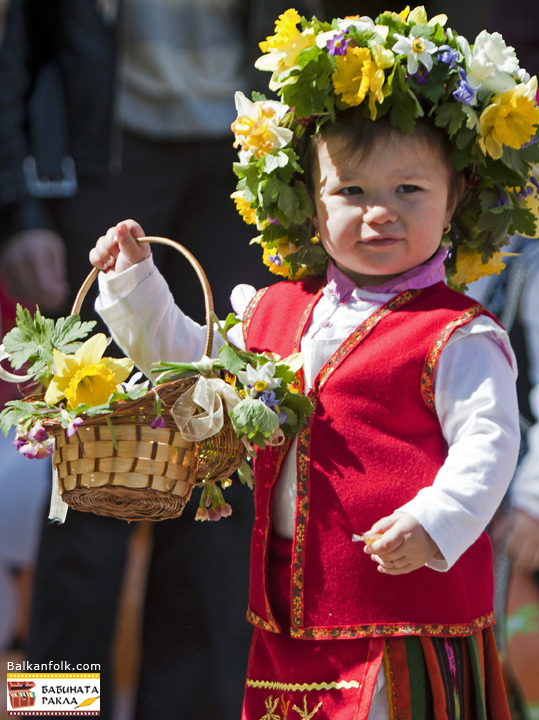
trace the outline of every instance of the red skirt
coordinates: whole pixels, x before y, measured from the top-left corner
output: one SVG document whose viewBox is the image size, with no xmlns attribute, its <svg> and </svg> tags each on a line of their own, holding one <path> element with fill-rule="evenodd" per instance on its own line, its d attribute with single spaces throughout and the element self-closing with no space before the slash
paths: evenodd
<svg viewBox="0 0 539 720">
<path fill-rule="evenodd" d="M 298 720 L 302 718 L 320 720 L 367 720 L 378 671 L 383 663 L 387 687 L 390 719 L 413 720 L 510 720 L 492 628 L 484 630 L 469 637 L 445 638 L 420 637 L 366 638 L 321 641 L 292 638 L 284 632 L 278 634 L 255 628 L 248 666 L 242 720 Z M 270 591 L 272 606 L 276 619 L 283 628 L 289 627 L 291 543 L 274 537 L 271 542 L 269 557 L 269 576 L 272 580 Z"/>
</svg>

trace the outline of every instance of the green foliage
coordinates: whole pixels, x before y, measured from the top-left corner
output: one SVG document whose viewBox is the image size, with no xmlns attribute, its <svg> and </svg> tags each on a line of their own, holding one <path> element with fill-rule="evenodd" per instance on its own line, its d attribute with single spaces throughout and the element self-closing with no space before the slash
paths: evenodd
<svg viewBox="0 0 539 720">
<path fill-rule="evenodd" d="M 78 314 L 56 320 L 43 317 L 37 307 L 34 317 L 29 311 L 18 304 L 16 311 L 16 327 L 6 334 L 3 340 L 4 347 L 9 356 L 10 363 L 14 369 L 19 369 L 28 363 L 27 374 L 32 375 L 36 381 L 43 381 L 50 378 L 53 350 L 56 349 L 68 354 L 74 353 L 80 346 L 79 340 L 85 338 L 95 325 L 95 321 L 81 322 Z"/>
</svg>

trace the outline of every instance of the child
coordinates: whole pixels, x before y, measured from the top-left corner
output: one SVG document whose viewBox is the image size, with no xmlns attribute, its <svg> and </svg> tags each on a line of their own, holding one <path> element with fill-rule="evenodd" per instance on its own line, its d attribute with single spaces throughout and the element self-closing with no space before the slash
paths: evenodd
<svg viewBox="0 0 539 720">
<path fill-rule="evenodd" d="M 461 103 L 461 69 L 474 59 L 470 47 L 445 26 L 443 15 L 428 22 L 423 8 L 411 12 L 327 23 L 303 21 L 300 33 L 293 10 L 283 14 L 259 64 L 273 71 L 271 86 L 295 99 L 295 111 L 278 103 L 237 99 L 241 118 L 233 125 L 240 145 L 240 196 L 255 214 L 266 263 L 283 276 L 304 275 L 301 281 L 279 283 L 260 292 L 243 285 L 232 291 L 232 306 L 243 321 L 228 334 L 237 345 L 284 356 L 300 349 L 304 357 L 303 380 L 316 409 L 294 441 L 259 451 L 255 465 L 255 522 L 251 550 L 251 582 L 248 617 L 255 627 L 246 684 L 243 720 L 431 718 L 509 718 L 493 637 L 492 572 L 489 541 L 483 531 L 504 494 L 515 467 L 519 441 L 514 357 L 504 330 L 482 306 L 443 284 L 446 267 L 455 285 L 463 285 L 460 250 L 498 259 L 508 226 L 515 223 L 518 200 L 502 181 L 517 157 L 528 158 L 535 150 L 521 149 L 536 133 L 539 119 L 530 79 L 518 110 L 533 120 L 511 155 L 500 150 L 487 122 L 459 126 L 455 112 L 473 118 L 472 104 L 488 106 L 495 92 Z M 149 256 L 149 246 L 135 242 L 145 231 L 130 219 L 108 230 L 90 254 L 91 262 L 104 271 L 97 307 L 120 345 L 146 373 L 157 359 L 191 360 L 203 354 L 205 331 L 179 311 Z M 508 60 L 497 76 L 519 87 L 518 64 L 496 38 L 498 55 Z M 482 194 L 494 190 L 496 222 L 487 223 L 489 207 Z M 437 120 L 416 119 L 424 105 Z M 476 173 L 465 179 L 453 162 Z M 440 129 L 451 113 L 451 129 Z M 454 251 L 447 257 L 450 232 Z M 305 168 L 305 187 L 297 161 Z"/>
</svg>

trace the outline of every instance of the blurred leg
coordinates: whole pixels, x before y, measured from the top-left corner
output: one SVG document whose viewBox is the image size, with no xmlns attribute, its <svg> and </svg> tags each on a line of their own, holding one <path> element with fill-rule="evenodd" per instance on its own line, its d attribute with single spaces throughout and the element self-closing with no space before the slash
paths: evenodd
<svg viewBox="0 0 539 720">
<path fill-rule="evenodd" d="M 527 720 L 539 720 L 539 585 L 533 575 L 518 571 L 513 571 L 510 579 L 507 614 L 508 652 L 512 673 L 515 679 Z"/>
</svg>

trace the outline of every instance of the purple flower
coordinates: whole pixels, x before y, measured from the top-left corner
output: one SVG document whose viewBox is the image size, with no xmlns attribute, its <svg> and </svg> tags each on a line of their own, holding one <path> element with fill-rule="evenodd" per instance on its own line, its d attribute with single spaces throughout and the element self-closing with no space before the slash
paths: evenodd
<svg viewBox="0 0 539 720">
<path fill-rule="evenodd" d="M 165 422 L 164 418 L 160 415 L 157 415 L 150 424 L 151 429 L 161 428 L 165 428 Z"/>
<path fill-rule="evenodd" d="M 279 253 L 277 253 L 273 255 L 268 254 L 268 261 L 275 265 L 280 266 L 282 265 L 282 259 Z"/>
<path fill-rule="evenodd" d="M 260 394 L 256 397 L 268 407 L 273 409 L 280 404 L 280 400 L 276 400 L 275 392 L 271 391 L 265 391 Z"/>
<path fill-rule="evenodd" d="M 49 439 L 49 434 L 40 424 L 35 424 L 28 433 L 28 440 L 39 443 L 43 442 Z"/>
<path fill-rule="evenodd" d="M 420 85 L 424 85 L 427 84 L 429 71 L 424 65 L 420 65 L 417 72 L 412 76 L 416 83 Z"/>
<path fill-rule="evenodd" d="M 471 105 L 475 97 L 475 93 L 479 88 L 481 86 L 473 87 L 468 83 L 465 72 L 462 67 L 459 72 L 461 77 L 458 88 L 452 93 L 456 100 L 466 105 Z"/>
<path fill-rule="evenodd" d="M 458 51 L 452 48 L 448 45 L 443 45 L 439 47 L 439 52 L 437 56 L 440 61 L 444 63 L 449 65 L 449 69 L 453 69 L 458 60 Z"/>
<path fill-rule="evenodd" d="M 25 446 L 28 442 L 28 433 L 18 426 L 16 432 L 15 438 L 13 444 L 17 452 L 19 452 L 21 447 Z"/>
<path fill-rule="evenodd" d="M 503 207 L 509 204 L 509 200 L 506 194 L 504 193 L 499 185 L 496 185 L 497 197 L 498 195 L 495 205 L 495 207 Z"/>
<path fill-rule="evenodd" d="M 326 47 L 330 55 L 345 55 L 350 42 L 343 34 L 336 34 L 329 39 L 326 44 Z"/>
<path fill-rule="evenodd" d="M 85 422 L 81 417 L 76 417 L 70 421 L 67 428 L 66 427 L 66 432 L 68 437 L 72 437 L 76 433 L 79 426 Z"/>
<path fill-rule="evenodd" d="M 29 442 L 17 449 L 19 452 L 29 459 L 42 459 L 48 457 L 54 453 L 54 439 L 50 438 L 45 441 L 36 443 L 34 442 Z"/>
</svg>

